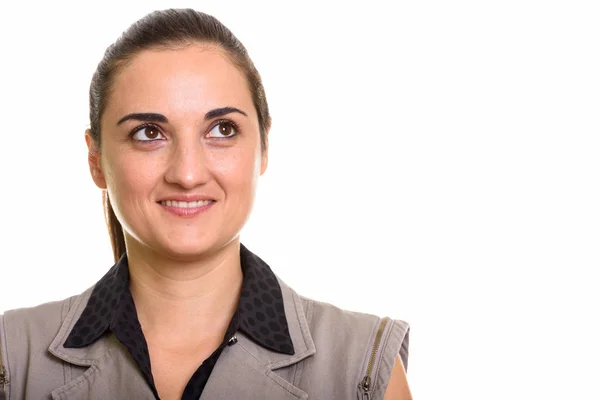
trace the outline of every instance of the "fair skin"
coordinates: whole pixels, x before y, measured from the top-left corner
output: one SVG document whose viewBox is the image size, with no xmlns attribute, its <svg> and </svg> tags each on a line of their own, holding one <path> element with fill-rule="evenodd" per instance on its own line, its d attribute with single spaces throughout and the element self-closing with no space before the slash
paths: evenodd
<svg viewBox="0 0 600 400">
<path fill-rule="evenodd" d="M 136 55 L 115 76 L 113 89 L 101 119 L 101 149 L 96 146 L 88 131 L 86 136 L 91 174 L 97 186 L 108 191 L 115 213 L 123 226 L 130 270 L 131 289 L 142 328 L 148 344 L 154 380 L 161 399 L 181 399 L 185 386 L 196 369 L 220 344 L 237 306 L 242 282 L 239 254 L 239 233 L 247 220 L 253 205 L 257 182 L 267 168 L 268 152 L 261 150 L 258 117 L 245 79 L 218 47 L 195 44 L 168 50 L 145 50 Z M 171 213 L 161 201 L 175 198 L 182 195 L 196 195 L 211 201 L 205 212 L 185 217 Z M 409 399 L 403 393 L 391 389 L 405 387 L 404 369 L 400 366 L 400 373 L 395 367 L 386 400 Z M 230 108 L 217 117 L 206 114 L 225 107 Z M 394 384 L 396 376 L 401 382 Z"/>
<path fill-rule="evenodd" d="M 401 360 L 397 355 L 395 363 L 393 367 L 390 379 L 384 396 L 384 400 L 412 400 L 412 396 L 408 384 L 404 367 Z"/>
</svg>

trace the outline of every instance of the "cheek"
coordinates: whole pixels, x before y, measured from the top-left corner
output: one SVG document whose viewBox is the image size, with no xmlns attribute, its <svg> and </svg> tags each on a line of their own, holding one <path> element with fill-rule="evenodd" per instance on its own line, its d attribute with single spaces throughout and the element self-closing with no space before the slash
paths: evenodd
<svg viewBox="0 0 600 400">
<path fill-rule="evenodd" d="M 215 154 L 212 163 L 212 170 L 216 179 L 220 181 L 226 192 L 247 193 L 246 196 L 254 194 L 254 190 L 260 173 L 260 159 L 254 151 L 242 151 L 244 149 L 226 154 Z"/>
<path fill-rule="evenodd" d="M 111 157 L 107 159 L 107 184 L 111 193 L 118 198 L 131 200 L 135 197 L 150 190 L 154 185 L 158 171 L 156 164 L 148 157 L 137 157 L 123 153 L 122 156 Z"/>
</svg>

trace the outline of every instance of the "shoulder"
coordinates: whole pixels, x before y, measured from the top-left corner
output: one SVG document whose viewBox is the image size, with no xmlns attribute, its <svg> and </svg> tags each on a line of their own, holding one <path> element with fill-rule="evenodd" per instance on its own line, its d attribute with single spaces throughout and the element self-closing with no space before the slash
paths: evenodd
<svg viewBox="0 0 600 400">
<path fill-rule="evenodd" d="M 30 307 L 26 307 L 4 311 L 4 323 L 13 329 L 17 329 L 23 331 L 36 331 L 48 329 L 49 326 L 55 325 L 59 326 L 63 319 L 62 316 L 66 314 L 71 304 L 77 296 L 73 296 L 68 298 L 56 301 L 49 302 Z"/>
<path fill-rule="evenodd" d="M 316 350 L 315 356 L 308 359 L 302 374 L 307 386 L 318 385 L 326 375 L 334 383 L 335 391 L 327 394 L 333 398 L 340 398 L 346 396 L 356 396 L 356 391 L 360 390 L 360 385 L 368 379 L 368 389 L 374 398 L 382 398 L 390 380 L 395 362 L 399 355 L 406 369 L 408 358 L 408 350 L 409 324 L 402 320 L 365 313 L 346 310 L 325 302 L 299 296 L 306 315 L 306 319 Z"/>
<path fill-rule="evenodd" d="M 316 338 L 335 336 L 340 339 L 353 341 L 368 338 L 373 327 L 380 318 L 376 315 L 346 310 L 332 304 L 301 296 L 299 296 L 302 302 L 310 328 L 312 336 Z"/>
<path fill-rule="evenodd" d="M 378 331 L 381 331 L 381 339 L 386 341 L 380 345 L 393 347 L 394 355 L 400 354 L 406 363 L 408 354 L 408 339 L 410 327 L 406 321 L 367 313 L 345 310 L 332 304 L 305 297 L 299 296 L 302 302 L 311 333 L 316 344 L 320 342 L 328 342 L 332 345 L 339 343 L 346 349 L 356 346 L 363 348 L 368 344 L 372 344 L 377 339 Z M 406 351 L 401 351 L 404 345 Z"/>
<path fill-rule="evenodd" d="M 62 300 L 44 303 L 36 306 L 9 310 L 0 315 L 0 343 L 2 347 L 3 364 L 11 395 L 20 398 L 26 392 L 28 398 L 41 398 L 45 396 L 44 391 L 50 386 L 54 387 L 64 384 L 68 372 L 65 368 L 62 361 L 51 354 L 50 348 L 54 340 L 66 326 L 65 322 L 70 318 L 74 317 L 73 312 L 77 305 L 85 300 L 91 288 L 81 294 L 69 297 Z"/>
<path fill-rule="evenodd" d="M 82 293 L 60 300 L 48 302 L 32 307 L 26 307 L 4 311 L 3 320 L 5 332 L 18 336 L 25 337 L 51 335 L 53 339 L 64 322 L 73 306 L 81 301 L 82 298 L 91 291 L 91 288 Z"/>
<path fill-rule="evenodd" d="M 84 300 L 91 290 L 91 288 L 82 293 L 60 300 L 45 303 L 32 307 L 27 307 L 9 310 L 0 315 L 1 320 L 0 331 L 8 354 L 23 360 L 46 354 L 49 347 L 69 317 L 73 317 L 72 309 Z"/>
</svg>

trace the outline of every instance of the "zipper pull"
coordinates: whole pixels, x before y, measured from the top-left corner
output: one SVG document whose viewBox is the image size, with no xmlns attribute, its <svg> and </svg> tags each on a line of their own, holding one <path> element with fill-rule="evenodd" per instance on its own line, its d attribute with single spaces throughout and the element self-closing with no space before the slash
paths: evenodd
<svg viewBox="0 0 600 400">
<path fill-rule="evenodd" d="M 6 391 L 6 385 L 8 384 L 8 380 L 3 372 L 1 375 L 0 373 L 0 384 L 2 388 L 2 393 L 5 393 Z"/>
<path fill-rule="evenodd" d="M 4 339 L 3 330 L 0 334 L 0 383 L 2 390 L 0 393 L 0 398 L 3 399 L 6 395 L 6 386 L 9 385 L 8 372 L 7 368 L 5 366 L 5 353 L 3 353 L 2 343 L 2 339 Z M 4 329 L 3 328 L 3 314 L 0 314 L 0 330 Z"/>
<path fill-rule="evenodd" d="M 367 374 L 359 384 L 359 387 L 362 389 L 363 393 L 363 400 L 369 400 L 370 398 L 371 381 L 371 377 Z"/>
</svg>

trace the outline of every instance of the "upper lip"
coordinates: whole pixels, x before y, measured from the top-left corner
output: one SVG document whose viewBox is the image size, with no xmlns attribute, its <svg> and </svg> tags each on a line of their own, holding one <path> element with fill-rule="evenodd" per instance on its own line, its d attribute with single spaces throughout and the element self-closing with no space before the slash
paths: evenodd
<svg viewBox="0 0 600 400">
<path fill-rule="evenodd" d="M 212 197 L 204 195 L 194 194 L 173 194 L 175 195 L 165 196 L 158 200 L 159 202 L 162 201 L 172 200 L 170 201 L 192 202 L 199 201 L 214 200 Z"/>
</svg>

